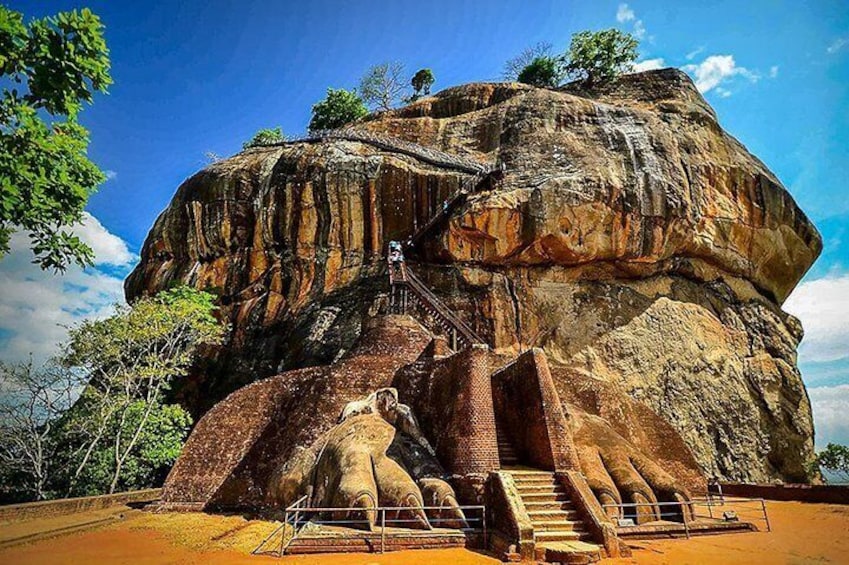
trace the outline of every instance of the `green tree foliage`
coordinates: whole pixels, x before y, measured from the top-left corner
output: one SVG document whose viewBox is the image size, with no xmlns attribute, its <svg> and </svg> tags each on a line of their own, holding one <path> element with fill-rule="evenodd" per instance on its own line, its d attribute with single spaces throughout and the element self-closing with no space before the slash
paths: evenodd
<svg viewBox="0 0 849 565">
<path fill-rule="evenodd" d="M 825 449 L 817 454 L 814 461 L 814 466 L 819 469 L 835 476 L 842 482 L 849 482 L 849 447 L 833 443 L 829 443 Z"/>
<path fill-rule="evenodd" d="M 562 63 L 558 58 L 544 56 L 542 57 L 537 57 L 520 72 L 517 78 L 518 82 L 528 84 L 539 87 L 547 87 L 552 88 L 558 86 L 563 78 Z"/>
<path fill-rule="evenodd" d="M 632 69 L 637 56 L 637 49 L 639 42 L 631 35 L 615 29 L 610 29 L 596 32 L 584 31 L 573 35 L 569 49 L 564 58 L 565 69 L 573 79 L 582 80 L 589 86 L 605 83 Z"/>
<path fill-rule="evenodd" d="M 550 58 L 554 57 L 552 44 L 548 42 L 540 42 L 525 49 L 518 55 L 508 60 L 505 64 L 502 73 L 503 78 L 508 81 L 517 81 L 520 73 L 537 58 L 545 57 Z"/>
<path fill-rule="evenodd" d="M 109 421 L 106 436 L 109 440 L 97 444 L 76 480 L 71 494 L 82 496 L 100 494 L 106 492 L 138 489 L 161 485 L 180 453 L 192 423 L 190 415 L 180 405 L 155 403 L 149 406 L 142 400 L 136 400 L 128 406 L 122 422 L 117 413 Z M 113 487 L 116 465 L 112 443 L 117 439 L 123 445 L 130 444 L 137 429 L 142 429 L 125 459 L 117 484 Z M 79 455 L 64 467 L 72 469 L 79 460 Z M 141 425 L 144 418 L 147 422 Z"/>
<path fill-rule="evenodd" d="M 388 62 L 371 67 L 361 79 L 359 87 L 359 93 L 365 103 L 379 110 L 389 110 L 401 99 L 406 87 L 404 79 L 404 68 L 402 64 L 397 62 Z"/>
<path fill-rule="evenodd" d="M 429 95 L 431 87 L 435 81 L 435 78 L 430 68 L 423 68 L 416 72 L 416 74 L 412 77 L 411 82 L 414 92 L 411 98 L 415 100 L 423 96 Z"/>
<path fill-rule="evenodd" d="M 108 445 L 112 462 L 109 492 L 114 492 L 126 471 L 126 467 L 162 398 L 174 378 L 186 375 L 200 346 L 220 343 L 226 328 L 215 319 L 214 295 L 183 286 L 136 302 L 130 307 L 118 308 L 115 314 L 105 319 L 86 321 L 70 330 L 70 340 L 66 348 L 64 364 L 86 374 L 89 384 L 79 405 L 80 414 L 66 428 L 86 444 L 69 479 L 69 490 L 74 491 L 92 457 Z M 133 415 L 140 401 L 144 406 L 138 419 Z"/>
<path fill-rule="evenodd" d="M 259 146 L 269 145 L 286 141 L 286 137 L 279 126 L 275 128 L 267 128 L 261 129 L 248 141 L 243 144 L 243 149 Z"/>
<path fill-rule="evenodd" d="M 325 99 L 312 106 L 312 117 L 308 129 L 312 132 L 328 129 L 336 129 L 362 118 L 369 113 L 362 100 L 355 91 L 349 91 L 342 89 L 335 89 L 329 88 Z"/>
<path fill-rule="evenodd" d="M 64 270 L 72 261 L 84 266 L 92 261 L 92 250 L 66 229 L 80 221 L 88 198 L 106 176 L 87 158 L 88 132 L 76 121 L 84 103 L 91 103 L 95 91 L 105 92 L 111 83 L 109 53 L 103 37 L 103 24 L 89 9 L 61 13 L 24 24 L 22 14 L 0 5 L 0 81 L 3 85 L 0 101 L 0 256 L 8 253 L 11 234 L 22 229 L 29 233 L 36 262 L 44 269 Z"/>
</svg>

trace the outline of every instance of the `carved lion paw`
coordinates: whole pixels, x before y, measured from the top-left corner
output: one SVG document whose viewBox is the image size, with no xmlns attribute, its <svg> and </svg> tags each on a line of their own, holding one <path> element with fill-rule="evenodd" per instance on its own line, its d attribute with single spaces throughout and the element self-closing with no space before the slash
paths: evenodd
<svg viewBox="0 0 849 565">
<path fill-rule="evenodd" d="M 684 516 L 691 518 L 691 509 L 687 503 L 690 499 L 689 493 L 673 477 L 614 430 L 604 418 L 577 411 L 572 418 L 575 445 L 582 473 L 586 476 L 589 485 L 611 519 L 622 518 L 632 518 L 638 524 L 659 520 L 681 521 Z M 613 506 L 624 503 L 625 507 Z"/>
<path fill-rule="evenodd" d="M 431 522 L 440 527 L 461 527 L 466 524 L 462 512 L 458 507 L 454 491 L 444 480 L 432 477 L 421 478 L 417 481 L 395 460 L 386 454 L 396 435 L 396 429 L 377 414 L 362 414 L 349 417 L 332 428 L 323 438 L 323 443 L 312 467 L 306 470 L 303 483 L 312 485 L 311 507 L 340 509 L 326 513 L 331 519 L 348 521 L 350 525 L 362 524 L 371 529 L 385 521 L 386 525 L 420 529 L 431 529 Z M 391 508 L 382 517 L 377 507 Z M 283 482 L 290 480 L 284 476 L 279 479 Z"/>
</svg>

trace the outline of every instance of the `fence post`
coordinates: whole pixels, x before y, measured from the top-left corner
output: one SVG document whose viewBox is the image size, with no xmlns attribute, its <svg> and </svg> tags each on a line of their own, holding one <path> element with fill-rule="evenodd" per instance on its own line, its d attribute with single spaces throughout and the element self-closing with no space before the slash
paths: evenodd
<svg viewBox="0 0 849 565">
<path fill-rule="evenodd" d="M 381 553 L 385 553 L 385 509 L 381 509 Z"/>
<path fill-rule="evenodd" d="M 762 510 L 766 524 L 767 528 L 767 532 L 771 532 L 771 528 L 769 520 L 767 511 L 765 506 L 765 502 L 763 498 L 759 500 L 761 501 Z"/>
<path fill-rule="evenodd" d="M 483 549 L 488 549 L 488 534 L 487 530 L 486 511 L 485 505 L 481 510 L 482 514 L 483 532 Z"/>
</svg>

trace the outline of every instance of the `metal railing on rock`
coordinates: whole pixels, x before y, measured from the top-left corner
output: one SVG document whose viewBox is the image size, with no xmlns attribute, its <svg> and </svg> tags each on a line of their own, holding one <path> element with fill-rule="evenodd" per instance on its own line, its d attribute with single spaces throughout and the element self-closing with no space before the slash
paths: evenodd
<svg viewBox="0 0 849 565">
<path fill-rule="evenodd" d="M 284 521 L 251 552 L 255 554 L 270 554 L 282 557 L 294 542 L 304 537 L 306 531 L 319 532 L 322 525 L 345 529 L 344 536 L 336 539 L 355 539 L 365 536 L 376 536 L 379 532 L 379 552 L 384 553 L 388 540 L 394 538 L 429 537 L 434 535 L 434 530 L 403 528 L 404 523 L 421 523 L 415 519 L 402 519 L 395 516 L 387 517 L 387 512 L 394 513 L 412 510 L 412 507 L 382 506 L 367 509 L 340 507 L 308 507 L 308 496 L 304 495 L 284 510 Z M 487 536 L 486 507 L 482 505 L 457 506 L 465 516 L 465 526 L 458 528 L 447 527 L 439 529 L 442 534 L 451 531 L 460 532 L 465 536 L 480 534 L 483 538 L 482 543 L 486 546 Z M 328 516 L 352 513 L 371 513 L 374 517 L 375 529 L 369 529 L 370 522 L 364 518 L 358 519 L 336 519 Z M 457 523 L 457 517 L 443 518 L 429 516 L 428 521 L 434 528 L 440 528 L 440 524 Z M 443 511 L 448 508 L 441 506 L 422 506 L 414 509 L 425 511 Z"/>
<path fill-rule="evenodd" d="M 386 151 L 405 154 L 439 167 L 453 169 L 471 174 L 475 174 L 495 170 L 492 165 L 481 163 L 475 160 L 411 142 L 398 138 L 350 128 L 340 128 L 342 129 L 322 130 L 311 132 L 305 136 L 274 143 L 258 145 L 258 147 L 280 146 L 298 143 L 312 143 L 330 140 L 341 140 L 365 143 Z"/>
</svg>

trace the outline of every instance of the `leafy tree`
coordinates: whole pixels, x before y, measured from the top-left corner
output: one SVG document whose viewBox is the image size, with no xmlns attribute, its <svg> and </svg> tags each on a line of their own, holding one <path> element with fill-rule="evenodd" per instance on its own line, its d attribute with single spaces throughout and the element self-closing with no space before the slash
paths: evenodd
<svg viewBox="0 0 849 565">
<path fill-rule="evenodd" d="M 520 54 L 506 62 L 502 74 L 503 78 L 508 81 L 517 81 L 521 72 L 536 59 L 545 57 L 548 58 L 553 58 L 553 47 L 551 43 L 547 42 L 540 42 L 523 50 Z"/>
<path fill-rule="evenodd" d="M 335 89 L 329 88 L 325 99 L 312 106 L 312 117 L 308 129 L 312 132 L 328 129 L 336 129 L 368 115 L 368 111 L 362 100 L 355 91 L 349 91 L 342 89 Z"/>
<path fill-rule="evenodd" d="M 124 462 L 119 481 L 115 490 L 129 490 L 145 488 L 161 484 L 179 455 L 192 424 L 190 415 L 179 405 L 156 403 L 151 407 L 142 400 L 136 400 L 128 406 L 121 428 L 119 415 L 115 414 L 110 421 L 106 435 L 110 438 L 119 438 L 124 445 L 129 443 L 147 413 L 147 421 Z M 82 496 L 100 494 L 111 489 L 115 471 L 114 453 L 111 441 L 98 444 L 76 481 L 72 494 Z"/>
<path fill-rule="evenodd" d="M 543 56 L 535 59 L 523 69 L 518 76 L 518 82 L 524 83 L 539 87 L 557 87 L 563 78 L 562 63 L 558 58 Z"/>
<path fill-rule="evenodd" d="M 286 141 L 286 137 L 279 126 L 275 128 L 267 128 L 261 129 L 248 141 L 243 144 L 243 149 L 246 149 L 258 146 L 269 145 Z"/>
<path fill-rule="evenodd" d="M 816 455 L 814 462 L 814 466 L 819 469 L 830 473 L 837 477 L 840 481 L 849 482 L 849 447 L 833 443 L 829 443 L 825 449 Z"/>
<path fill-rule="evenodd" d="M 431 87 L 435 81 L 435 78 L 430 68 L 423 68 L 416 72 L 416 73 L 411 80 L 411 84 L 414 90 L 414 93 L 412 97 L 413 100 L 420 98 L 420 97 L 429 95 Z"/>
<path fill-rule="evenodd" d="M 22 14 L 0 5 L 0 82 L 3 86 L 0 101 L 0 257 L 8 253 L 11 234 L 19 230 L 28 231 L 36 262 L 44 269 L 64 270 L 70 263 L 90 264 L 93 251 L 65 228 L 80 222 L 88 198 L 105 179 L 103 172 L 87 158 L 88 132 L 76 121 L 84 103 L 92 103 L 94 91 L 105 92 L 111 83 L 109 53 L 103 37 L 103 24 L 89 9 L 61 13 L 24 24 Z"/>
<path fill-rule="evenodd" d="M 615 29 L 609 29 L 596 32 L 585 31 L 573 35 L 569 49 L 564 58 L 565 68 L 569 75 L 575 79 L 582 80 L 589 86 L 605 83 L 632 69 L 637 56 L 637 49 L 639 42 L 631 35 Z"/>
<path fill-rule="evenodd" d="M 403 78 L 404 68 L 402 64 L 397 62 L 387 62 L 370 68 L 360 81 L 359 91 L 363 101 L 379 110 L 390 110 L 401 97 L 406 88 L 405 82 Z"/>
<path fill-rule="evenodd" d="M 73 489 L 92 458 L 107 440 L 113 463 L 109 491 L 114 492 L 133 453 L 163 395 L 175 378 L 186 374 L 200 346 L 217 343 L 222 339 L 225 329 L 214 317 L 214 295 L 183 286 L 136 302 L 130 307 L 118 308 L 115 314 L 106 319 L 85 321 L 71 330 L 64 361 L 69 366 L 83 371 L 90 379 L 80 406 L 81 417 L 90 424 L 86 446 L 69 481 L 69 489 Z M 140 401 L 143 407 L 139 418 L 132 417 Z"/>
<path fill-rule="evenodd" d="M 39 500 L 49 497 L 48 486 L 60 472 L 59 454 L 66 446 L 55 438 L 56 425 L 62 414 L 69 409 L 82 384 L 77 375 L 54 365 L 48 365 L 42 368 L 34 368 L 31 362 L 12 365 L 0 362 L 0 380 L 3 384 L 3 390 L 0 396 L 0 481 L 5 492 L 3 498 L 16 497 Z M 9 492 L 13 484 L 16 492 Z"/>
</svg>

